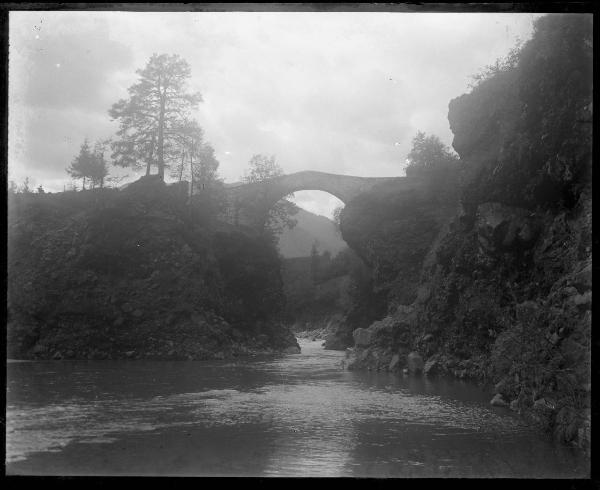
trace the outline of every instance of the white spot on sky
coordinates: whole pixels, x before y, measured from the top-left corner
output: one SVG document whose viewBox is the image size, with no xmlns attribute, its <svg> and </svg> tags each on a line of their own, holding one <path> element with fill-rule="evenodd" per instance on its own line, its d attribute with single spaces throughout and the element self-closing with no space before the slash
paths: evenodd
<svg viewBox="0 0 600 490">
<path fill-rule="evenodd" d="M 61 64 L 60 63 L 56 63 L 55 67 L 56 65 L 56 68 L 60 68 L 61 66 Z"/>
</svg>

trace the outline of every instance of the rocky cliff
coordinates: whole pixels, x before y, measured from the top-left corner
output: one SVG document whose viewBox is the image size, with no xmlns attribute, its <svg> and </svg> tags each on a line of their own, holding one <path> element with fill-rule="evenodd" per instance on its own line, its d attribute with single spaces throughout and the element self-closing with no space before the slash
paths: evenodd
<svg viewBox="0 0 600 490">
<path fill-rule="evenodd" d="M 8 356 L 12 358 L 95 359 L 136 358 L 165 359 L 190 359 L 221 358 L 274 350 L 297 349 L 296 339 L 277 319 L 283 300 L 279 258 L 273 244 L 238 229 L 228 228 L 217 229 L 195 216 L 186 203 L 185 189 L 167 185 L 153 178 L 144 178 L 121 191 L 108 189 L 52 194 L 18 194 L 10 196 L 8 227 Z"/>
<path fill-rule="evenodd" d="M 361 241 L 365 259 L 374 266 L 376 282 L 390 291 L 390 315 L 354 333 L 355 347 L 349 351 L 349 368 L 424 371 L 427 375 L 444 374 L 477 380 L 489 386 L 493 403 L 511 408 L 566 442 L 589 447 L 590 423 L 591 275 L 592 218 L 591 203 L 592 37 L 591 20 L 584 15 L 550 16 L 538 20 L 534 36 L 511 61 L 487 74 L 472 91 L 451 101 L 448 116 L 454 136 L 453 146 L 460 156 L 460 204 L 454 215 L 444 220 L 448 205 L 435 206 L 407 196 L 392 201 L 372 192 L 342 214 L 342 230 L 349 245 Z M 402 208 L 410 211 L 401 219 Z"/>
</svg>

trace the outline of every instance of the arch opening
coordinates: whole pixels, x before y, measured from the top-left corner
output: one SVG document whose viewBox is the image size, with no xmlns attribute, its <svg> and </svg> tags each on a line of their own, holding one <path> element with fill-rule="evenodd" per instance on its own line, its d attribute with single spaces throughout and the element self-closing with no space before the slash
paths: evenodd
<svg viewBox="0 0 600 490">
<path fill-rule="evenodd" d="M 297 224 L 291 229 L 283 227 L 278 237 L 278 247 L 283 256 L 287 258 L 294 257 L 309 257 L 313 251 L 313 247 L 320 253 L 328 252 L 332 256 L 349 247 L 341 235 L 335 216 L 344 206 L 343 201 L 327 191 L 309 190 L 302 190 L 294 193 L 288 200 L 298 208 L 298 212 L 290 217 Z M 281 205 L 286 198 L 282 198 L 277 204 Z"/>
<path fill-rule="evenodd" d="M 323 216 L 335 222 L 335 214 L 336 210 L 345 206 L 345 202 L 330 192 L 318 190 L 301 190 L 294 193 L 292 198 L 288 199 L 292 202 L 303 209 L 317 215 Z"/>
</svg>

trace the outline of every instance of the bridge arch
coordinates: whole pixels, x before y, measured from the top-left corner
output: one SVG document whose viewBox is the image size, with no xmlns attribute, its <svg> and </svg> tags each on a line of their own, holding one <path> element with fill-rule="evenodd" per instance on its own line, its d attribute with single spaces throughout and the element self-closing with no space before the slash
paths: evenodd
<svg viewBox="0 0 600 490">
<path fill-rule="evenodd" d="M 281 199 L 292 193 L 307 190 L 316 190 L 326 192 L 336 197 L 346 204 L 359 195 L 370 190 L 376 185 L 391 181 L 408 182 L 407 177 L 363 177 L 343 175 L 316 171 L 304 171 L 273 178 L 267 181 L 256 183 L 245 183 L 229 184 L 226 189 L 229 204 L 228 221 L 238 224 L 255 225 L 260 226 L 272 206 Z"/>
</svg>

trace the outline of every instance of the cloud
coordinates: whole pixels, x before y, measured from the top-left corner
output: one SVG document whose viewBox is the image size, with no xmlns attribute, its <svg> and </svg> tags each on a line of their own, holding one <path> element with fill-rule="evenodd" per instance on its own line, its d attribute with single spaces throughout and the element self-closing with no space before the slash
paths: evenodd
<svg viewBox="0 0 600 490">
<path fill-rule="evenodd" d="M 400 176 L 416 130 L 439 135 L 448 145 L 452 139 L 447 120 L 448 102 L 468 90 L 469 76 L 508 52 L 518 35 L 525 40 L 531 33 L 531 14 L 469 14 L 213 12 L 197 13 L 81 12 L 11 12 L 10 32 L 9 171 L 19 178 L 28 175 L 59 182 L 84 137 L 103 138 L 115 129 L 106 112 L 136 79 L 135 69 L 142 68 L 153 53 L 178 53 L 192 65 L 191 89 L 201 91 L 204 99 L 196 114 L 220 161 L 220 174 L 229 182 L 240 179 L 253 153 L 275 154 L 285 172 L 312 170 L 367 176 Z M 305 194 L 302 203 L 329 214 L 336 202 L 317 193 Z"/>
<path fill-rule="evenodd" d="M 111 85 L 112 77 L 119 70 L 130 69 L 133 61 L 130 49 L 125 45 L 109 38 L 109 28 L 107 20 L 100 18 L 92 18 L 76 13 L 73 19 L 68 14 L 19 12 L 10 17 L 21 29 L 11 33 L 11 53 L 14 58 L 11 68 L 9 83 L 22 85 L 20 101 L 25 105 L 39 107 L 69 109 L 73 107 L 93 112 L 106 111 L 106 106 L 112 102 L 114 89 Z M 42 28 L 28 32 L 26 27 L 39 17 L 46 21 L 39 24 Z"/>
</svg>

